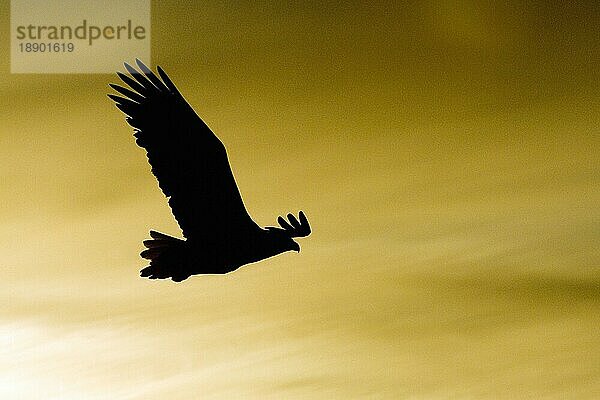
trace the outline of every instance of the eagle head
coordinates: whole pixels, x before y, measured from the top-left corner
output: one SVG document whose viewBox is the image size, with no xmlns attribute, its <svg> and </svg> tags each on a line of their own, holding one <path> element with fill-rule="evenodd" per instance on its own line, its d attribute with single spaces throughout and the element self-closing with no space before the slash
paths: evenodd
<svg viewBox="0 0 600 400">
<path fill-rule="evenodd" d="M 310 226 L 304 213 L 300 211 L 298 221 L 292 213 L 287 215 L 289 222 L 282 217 L 278 217 L 278 222 L 282 228 L 271 227 L 267 227 L 268 231 L 272 233 L 272 239 L 277 247 L 283 251 L 292 251 L 300 252 L 300 245 L 292 239 L 296 237 L 303 237 L 308 236 L 311 232 Z"/>
</svg>

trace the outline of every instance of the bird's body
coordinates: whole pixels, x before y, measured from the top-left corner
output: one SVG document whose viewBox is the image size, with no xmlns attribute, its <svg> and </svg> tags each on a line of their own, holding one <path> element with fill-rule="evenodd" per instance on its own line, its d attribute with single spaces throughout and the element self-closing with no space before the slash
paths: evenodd
<svg viewBox="0 0 600 400">
<path fill-rule="evenodd" d="M 152 239 L 143 241 L 147 248 L 141 253 L 142 257 L 150 259 L 152 264 L 142 271 L 142 276 L 146 276 L 158 278 L 171 278 L 176 281 L 181 281 L 192 275 L 201 274 L 224 274 L 235 270 L 244 265 L 266 259 L 290 250 L 300 250 L 297 246 L 287 246 L 286 241 L 281 241 L 280 246 L 273 246 L 273 233 L 268 230 L 260 229 L 253 235 L 249 236 L 247 241 L 232 240 L 221 242 L 199 242 L 191 239 L 183 240 L 154 231 L 150 232 Z"/>
<path fill-rule="evenodd" d="M 305 215 L 300 211 L 299 222 L 292 214 L 288 214 L 289 223 L 279 216 L 280 228 L 273 227 L 261 228 L 251 218 L 245 208 L 229 164 L 225 147 L 185 100 L 163 70 L 158 66 L 159 78 L 141 62 L 136 60 L 142 74 L 129 65 L 124 64 L 131 75 L 117 73 L 130 89 L 116 85 L 110 86 L 126 97 L 108 95 L 127 116 L 127 122 L 135 128 L 136 143 L 147 151 L 148 160 L 163 192 L 169 199 L 169 204 L 182 230 L 186 241 L 151 230 L 152 239 L 144 241 L 146 248 L 140 255 L 150 261 L 150 265 L 141 271 L 141 275 L 151 278 L 170 278 L 178 282 L 194 274 L 221 274 L 233 271 L 243 265 L 261 260 L 291 250 L 299 251 L 299 245 L 291 238 L 306 236 L 311 232 Z"/>
</svg>

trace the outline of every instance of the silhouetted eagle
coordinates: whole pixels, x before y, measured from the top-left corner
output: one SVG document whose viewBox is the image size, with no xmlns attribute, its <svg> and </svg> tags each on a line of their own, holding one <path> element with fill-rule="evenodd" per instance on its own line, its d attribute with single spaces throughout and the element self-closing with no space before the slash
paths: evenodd
<svg viewBox="0 0 600 400">
<path fill-rule="evenodd" d="M 146 248 L 140 255 L 151 263 L 141 271 L 141 276 L 156 279 L 170 278 L 174 281 L 181 281 L 195 274 L 224 274 L 235 270 L 243 265 L 265 259 L 287 251 L 300 251 L 300 246 L 291 238 L 308 236 L 311 231 L 304 213 L 300 210 L 299 219 L 288 213 L 288 221 L 279 216 L 278 222 L 281 227 L 260 227 L 251 219 L 244 205 L 229 164 L 225 147 L 187 102 L 163 70 L 157 67 L 160 79 L 143 63 L 136 59 L 140 72 L 128 64 L 124 64 L 131 76 L 117 72 L 119 76 L 131 89 L 112 84 L 110 86 L 125 97 L 108 95 L 127 116 L 126 120 L 134 129 L 134 136 L 138 145 L 146 150 L 151 168 L 187 241 L 150 230 L 151 239 L 143 242 Z"/>
</svg>

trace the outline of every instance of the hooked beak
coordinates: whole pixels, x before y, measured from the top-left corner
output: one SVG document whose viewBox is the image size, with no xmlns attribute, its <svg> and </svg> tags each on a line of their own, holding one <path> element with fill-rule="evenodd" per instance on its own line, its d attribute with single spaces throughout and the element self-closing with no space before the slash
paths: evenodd
<svg viewBox="0 0 600 400">
<path fill-rule="evenodd" d="M 299 253 L 300 251 L 300 247 L 298 243 L 294 242 L 293 245 L 292 250 L 293 250 Z"/>
</svg>

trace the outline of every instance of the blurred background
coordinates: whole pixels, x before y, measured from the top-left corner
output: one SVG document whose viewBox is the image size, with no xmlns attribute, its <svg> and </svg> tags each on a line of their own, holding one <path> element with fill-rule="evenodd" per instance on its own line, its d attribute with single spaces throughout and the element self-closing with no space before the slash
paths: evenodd
<svg viewBox="0 0 600 400">
<path fill-rule="evenodd" d="M 288 253 L 223 276 L 195 276 L 181 283 L 140 279 L 142 243 L 151 228 L 178 236 L 180 232 L 123 115 L 110 103 L 107 84 L 119 78 L 109 74 L 11 75 L 8 56 L 0 58 L 0 272 L 0 397 L 8 399 L 532 399 L 598 398 L 600 391 L 600 163 L 600 72 L 600 8 L 596 2 L 446 1 L 398 2 L 178 2 L 165 0 L 152 2 L 152 66 L 162 65 L 195 109 L 224 142 L 246 206 L 259 225 L 275 225 L 277 215 L 305 210 L 314 233 L 301 241 L 302 253 Z M 0 53 L 9 54 L 9 1 L 0 2 Z"/>
</svg>

